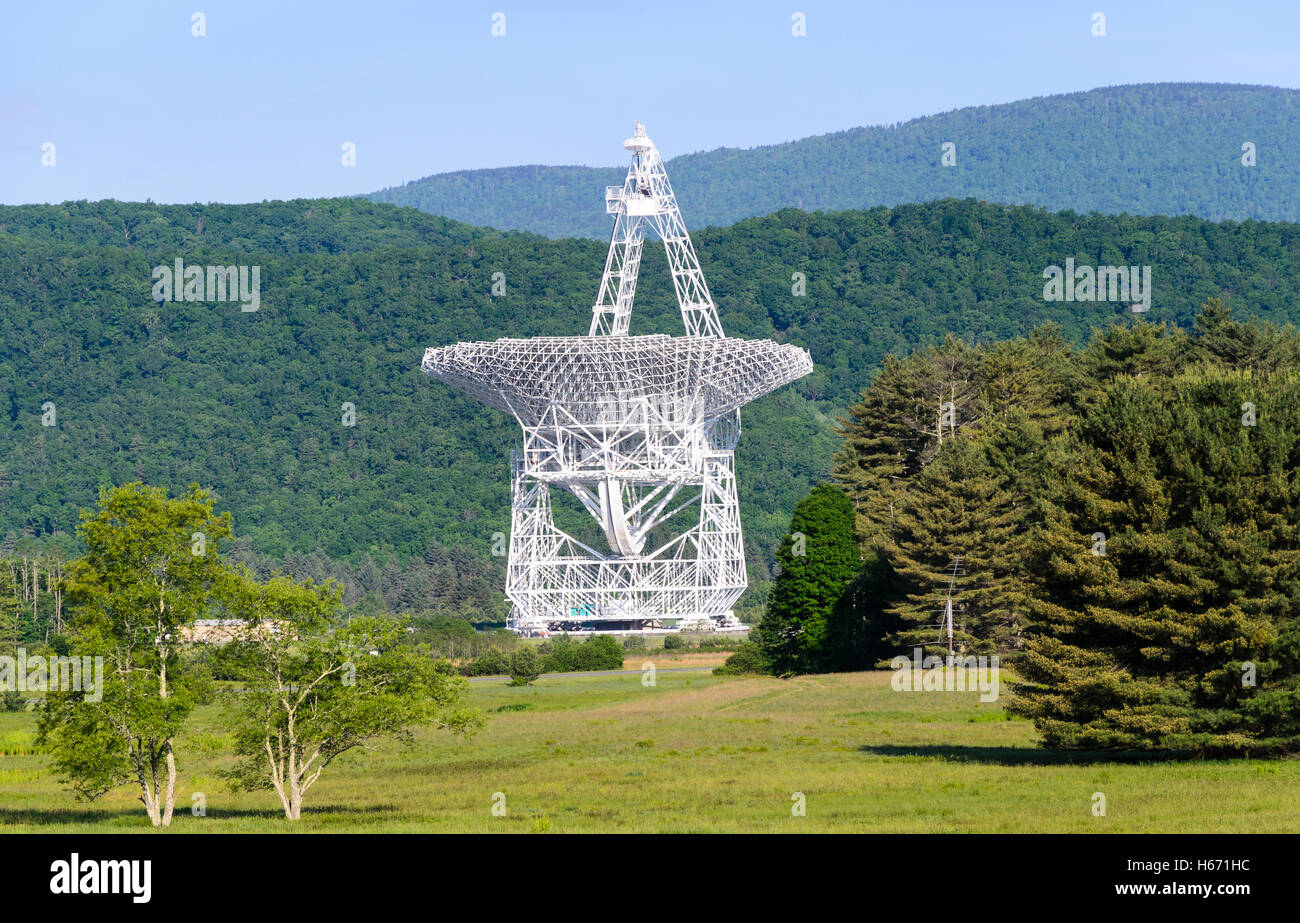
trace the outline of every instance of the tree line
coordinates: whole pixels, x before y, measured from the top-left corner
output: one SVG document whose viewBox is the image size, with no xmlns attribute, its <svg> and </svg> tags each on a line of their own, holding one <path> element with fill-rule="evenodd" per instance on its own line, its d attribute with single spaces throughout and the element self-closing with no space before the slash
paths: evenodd
<svg viewBox="0 0 1300 923">
<path fill-rule="evenodd" d="M 1289 752 L 1300 748 L 1300 335 L 1293 327 L 1237 320 L 1221 301 L 1209 300 L 1190 331 L 1142 321 L 1099 329 L 1083 347 L 1073 347 L 1049 326 L 1001 344 L 973 345 L 955 338 L 886 363 L 841 424 L 843 443 L 834 459 L 835 483 L 819 486 L 795 508 L 766 617 L 731 669 L 800 672 L 868 668 L 920 647 L 927 656 L 947 654 L 944 608 L 951 597 L 957 655 L 999 654 L 1019 676 L 1009 708 L 1034 720 L 1047 746 L 1182 749 L 1206 753 Z"/>
<path fill-rule="evenodd" d="M 507 452 L 518 437 L 515 422 L 421 375 L 422 349 L 456 340 L 583 333 L 603 264 L 604 244 L 473 228 L 407 209 L 352 199 L 217 205 L 86 202 L 0 208 L 0 534 L 79 554 L 73 529 L 102 487 L 131 482 L 209 485 L 236 520 L 232 552 L 261 572 L 294 558 L 295 573 L 338 578 L 351 602 L 374 592 L 391 611 L 435 611 L 497 622 L 502 559 L 492 553 L 508 526 Z M 838 440 L 832 428 L 886 357 L 938 346 L 949 332 L 971 343 L 1011 339 L 1051 320 L 1072 344 L 1129 309 L 1119 302 L 1045 302 L 1043 268 L 1066 263 L 1152 266 L 1152 316 L 1186 327 L 1205 298 L 1229 293 L 1265 320 L 1293 321 L 1300 298 L 1300 225 L 1132 216 L 1082 215 L 951 200 L 833 214 L 788 210 L 694 236 L 727 333 L 805 345 L 815 358 L 814 374 L 745 408 L 737 461 L 751 590 L 740 611 L 756 616 L 768 593 L 777 548 L 796 501 L 827 475 Z M 151 269 L 181 256 L 187 265 L 260 265 L 262 290 L 260 311 L 246 314 L 228 303 L 153 302 Z M 681 333 L 681 323 L 661 248 L 646 248 L 633 333 Z M 571 532 L 587 527 L 587 513 L 560 497 L 555 508 Z M 426 565 L 432 541 L 458 556 Z M 492 294 L 491 279 L 504 272 L 505 295 Z M 354 425 L 344 425 L 343 403 L 355 405 Z"/>
<path fill-rule="evenodd" d="M 0 544 L 0 647 L 12 647 L 22 643 L 48 643 L 65 631 L 65 594 L 67 586 L 67 554 L 58 546 L 44 546 L 30 540 L 21 543 L 11 540 Z"/>
</svg>

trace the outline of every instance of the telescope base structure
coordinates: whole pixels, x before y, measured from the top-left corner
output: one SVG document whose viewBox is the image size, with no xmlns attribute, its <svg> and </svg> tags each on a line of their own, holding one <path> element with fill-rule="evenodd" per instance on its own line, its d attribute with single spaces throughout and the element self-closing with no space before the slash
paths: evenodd
<svg viewBox="0 0 1300 923">
<path fill-rule="evenodd" d="M 555 631 L 615 631 L 695 629 L 744 630 L 731 611 L 747 585 L 733 454 L 740 431 L 739 407 L 813 371 L 811 356 L 797 345 L 726 337 L 658 151 L 639 122 L 624 146 L 633 156 L 624 184 L 606 190 L 606 207 L 615 224 L 588 335 L 468 342 L 427 350 L 421 367 L 430 375 L 499 410 L 512 414 L 523 429 L 523 445 L 513 462 L 512 509 L 506 592 L 512 604 L 511 629 L 538 636 Z M 630 336 L 629 325 L 646 231 L 662 240 L 686 336 Z M 604 532 L 601 551 L 556 527 L 551 503 L 554 486 L 572 493 Z"/>
<path fill-rule="evenodd" d="M 529 471 L 522 455 L 516 455 L 506 593 L 513 605 L 509 628 L 522 635 L 537 636 L 559 631 L 660 629 L 671 627 L 687 630 L 737 630 L 743 628 L 730 609 L 746 588 L 744 553 L 732 450 L 706 452 L 698 477 L 698 520 L 691 528 L 651 551 L 627 555 L 599 552 L 555 526 L 548 478 Z"/>
<path fill-rule="evenodd" d="M 518 338 L 465 343 L 426 351 L 423 367 L 430 374 L 515 417 L 524 437 L 513 464 L 511 525 L 506 592 L 512 604 L 511 629 L 528 635 L 599 628 L 625 631 L 628 624 L 661 629 L 740 629 L 731 609 L 747 586 L 733 454 L 740 432 L 739 406 L 809 373 L 813 364 L 804 349 L 771 341 L 699 336 L 619 336 Z M 551 490 L 557 487 L 573 495 L 604 533 L 598 549 L 558 528 L 553 515 Z"/>
</svg>

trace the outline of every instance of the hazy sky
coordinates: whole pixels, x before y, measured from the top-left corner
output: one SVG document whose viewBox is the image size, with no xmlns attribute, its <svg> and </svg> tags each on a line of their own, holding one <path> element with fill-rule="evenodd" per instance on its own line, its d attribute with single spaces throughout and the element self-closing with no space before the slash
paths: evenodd
<svg viewBox="0 0 1300 923">
<path fill-rule="evenodd" d="M 0 203 L 109 198 L 166 202 L 246 201 L 366 192 L 441 171 L 528 163 L 614 165 L 624 162 L 621 141 L 641 118 L 665 156 L 725 146 L 749 147 L 862 125 L 889 123 L 957 108 L 1118 84 L 1155 81 L 1205 81 L 1300 86 L 1300 2 L 1281 2 L 916 2 L 638 2 L 311 2 L 22 2 L 0 0 Z M 1095 10 L 1106 13 L 1106 36 L 1091 35 Z M 356 145 L 356 166 L 341 165 L 343 143 Z M 805 14 L 806 37 L 791 35 L 794 12 Z M 193 36 L 195 10 L 205 15 L 206 36 Z M 496 12 L 505 14 L 505 36 L 491 35 Z M 54 166 L 42 166 L 42 145 L 53 142 Z"/>
</svg>

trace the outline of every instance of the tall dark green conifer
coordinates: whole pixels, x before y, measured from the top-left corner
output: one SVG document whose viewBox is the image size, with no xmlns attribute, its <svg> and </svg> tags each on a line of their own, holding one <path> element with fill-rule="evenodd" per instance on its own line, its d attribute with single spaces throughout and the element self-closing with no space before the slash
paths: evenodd
<svg viewBox="0 0 1300 923">
<path fill-rule="evenodd" d="M 1100 400 L 1056 456 L 1057 470 L 1030 562 L 1035 578 L 1030 606 L 1045 628 L 1028 646 L 1009 708 L 1034 720 L 1047 746 L 1065 748 L 1171 748 L 1213 753 L 1285 751 L 1300 749 L 1300 663 L 1295 655 L 1300 594 L 1300 384 L 1273 380 L 1266 388 L 1240 373 L 1192 373 L 1160 383 L 1122 375 L 1102 391 Z"/>
<path fill-rule="evenodd" d="M 827 658 L 826 669 L 832 672 L 844 672 L 868 669 L 890 659 L 894 652 L 887 639 L 899 629 L 898 619 L 887 607 L 895 594 L 893 573 L 882 553 L 868 550 L 860 573 L 851 583 L 828 615 L 825 648 Z"/>
<path fill-rule="evenodd" d="M 893 530 L 898 505 L 910 481 L 935 457 L 942 443 L 976 426 L 978 409 L 978 351 L 950 335 L 939 347 L 922 350 L 903 360 L 888 356 L 879 374 L 850 412 L 841 429 L 846 442 L 835 458 L 835 478 L 844 486 L 858 515 L 857 526 L 868 547 L 883 548 Z"/>
<path fill-rule="evenodd" d="M 1284 369 L 1293 369 L 1300 365 L 1300 343 L 1293 328 L 1281 327 L 1253 318 L 1245 322 L 1234 320 L 1231 308 L 1218 298 L 1208 299 L 1195 320 L 1197 336 L 1193 341 L 1193 355 L 1255 374 L 1268 375 Z"/>
<path fill-rule="evenodd" d="M 776 673 L 805 673 L 823 671 L 831 661 L 827 648 L 828 619 L 862 566 L 855 536 L 853 506 L 840 488 L 820 484 L 795 506 L 789 531 L 776 555 L 781 569 L 775 580 L 767 612 L 755 632 L 755 639 Z"/>
<path fill-rule="evenodd" d="M 901 594 L 891 610 L 903 624 L 891 641 L 900 651 L 922 646 L 935 653 L 946 649 L 946 635 L 941 645 L 939 628 L 954 561 L 960 555 L 960 571 L 954 582 L 954 645 L 963 653 L 992 653 L 1018 647 L 1023 625 L 1018 578 L 1021 552 L 1019 526 L 1024 513 L 1016 508 L 1010 491 L 990 465 L 985 449 L 973 440 L 951 441 L 915 482 L 899 512 L 896 532 L 887 552 Z"/>
<path fill-rule="evenodd" d="M 1057 328 L 1045 324 L 1023 339 L 972 347 L 950 336 L 939 346 L 917 352 L 905 359 L 887 358 L 879 374 L 850 410 L 840 429 L 845 442 L 834 458 L 834 474 L 854 503 L 858 529 L 869 549 L 886 549 L 894 534 L 900 509 L 919 475 L 952 439 L 983 435 L 1014 417 L 1019 425 L 1035 425 L 1038 441 L 1065 428 L 1072 396 L 1082 388 L 1079 366 Z"/>
<path fill-rule="evenodd" d="M 1115 323 L 1101 330 L 1094 329 L 1092 339 L 1078 357 L 1088 386 L 1078 402 L 1080 406 L 1087 407 L 1090 399 L 1097 397 L 1101 388 L 1117 378 L 1124 376 L 1144 376 L 1162 382 L 1178 372 L 1191 357 L 1187 334 L 1180 329 L 1161 323 L 1152 323 L 1139 318 L 1132 323 Z"/>
</svg>

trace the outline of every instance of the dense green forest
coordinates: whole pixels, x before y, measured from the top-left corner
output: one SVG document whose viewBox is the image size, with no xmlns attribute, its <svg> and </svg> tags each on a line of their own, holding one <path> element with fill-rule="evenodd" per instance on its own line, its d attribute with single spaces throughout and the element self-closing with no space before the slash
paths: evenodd
<svg viewBox="0 0 1300 923">
<path fill-rule="evenodd" d="M 1300 467 L 1295 374 L 1300 367 L 1300 336 L 1293 327 L 1238 319 L 1216 298 L 1199 314 L 1191 331 L 1139 321 L 1098 330 L 1083 349 L 1069 343 L 1049 324 L 1024 337 L 976 347 L 953 337 L 901 359 L 892 357 L 847 415 L 833 473 L 851 500 L 866 559 L 883 558 L 889 572 L 877 575 L 869 596 L 885 644 L 874 651 L 891 655 L 921 645 L 936 653 L 942 647 L 936 626 L 949 588 L 956 598 L 955 640 L 965 652 L 1016 654 L 1044 613 L 1032 602 L 1035 567 L 1058 568 L 1075 552 L 1113 561 L 1127 551 L 1139 565 L 1138 579 L 1155 579 L 1166 566 L 1150 546 L 1138 550 L 1131 532 L 1166 528 L 1229 491 L 1239 496 L 1225 507 L 1227 520 L 1245 520 L 1269 505 L 1293 503 Z M 1125 503 L 1163 507 L 1139 526 Z M 1294 541 L 1300 510 L 1291 511 L 1286 542 Z M 1277 440 L 1284 441 L 1260 459 L 1250 453 Z M 1093 585 L 1118 592 L 1114 575 Z M 1170 583 L 1165 583 L 1163 604 L 1173 605 Z M 1044 596 L 1059 606 L 1062 588 Z"/>
<path fill-rule="evenodd" d="M 1048 747 L 1097 749 L 1181 749 L 1222 754 L 1300 751 L 1300 335 L 1294 327 L 1240 320 L 1216 298 L 1208 302 L 1190 331 L 1142 321 L 1113 324 L 1077 348 L 1046 325 L 1027 337 L 976 346 L 952 337 L 900 359 L 892 356 L 848 416 L 834 466 L 838 488 L 822 484 L 797 504 L 789 529 L 804 541 L 781 543 L 779 572 L 763 622 L 725 671 L 814 672 L 866 668 L 887 659 L 946 655 L 944 604 L 951 599 L 956 656 L 997 655 L 1016 663 L 1011 710 L 1034 720 Z"/>
<path fill-rule="evenodd" d="M 502 560 L 491 556 L 494 535 L 508 528 L 507 452 L 517 436 L 514 422 L 421 375 L 423 349 L 466 339 L 585 333 L 603 261 L 604 244 L 472 228 L 409 209 L 348 199 L 203 206 L 105 202 L 0 209 L 0 556 L 30 541 L 72 552 L 78 511 L 93 504 L 99 487 L 138 479 L 177 490 L 193 482 L 212 488 L 235 522 L 234 554 L 264 574 L 284 559 L 296 575 L 341 578 L 353 604 L 369 596 L 391 608 L 451 609 L 499 619 Z M 949 334 L 984 343 L 1025 334 L 1036 324 L 1053 320 L 1069 342 L 1129 311 L 1123 303 L 1043 301 L 1043 268 L 1065 262 L 1153 267 L 1151 319 L 1188 327 L 1203 300 L 1221 296 L 1242 313 L 1280 322 L 1296 318 L 1300 304 L 1300 225 L 1092 215 L 946 200 L 837 214 L 784 211 L 695 235 L 703 266 L 728 334 L 796 343 L 811 349 L 814 374 L 746 408 L 737 462 L 754 606 L 761 602 L 795 501 L 829 472 L 837 421 L 887 356 L 939 343 Z M 262 307 L 246 314 L 236 302 L 154 301 L 152 269 L 180 258 L 188 265 L 259 265 Z M 661 250 L 647 247 L 632 333 L 682 331 Z M 504 273 L 505 295 L 491 295 L 493 273 Z M 805 274 L 806 296 L 791 293 L 796 273 Z M 355 405 L 355 426 L 343 425 L 345 401 Z"/>
<path fill-rule="evenodd" d="M 1282 88 L 1225 84 L 1162 83 L 1120 86 L 957 110 L 888 126 L 866 127 L 745 150 L 727 148 L 675 157 L 666 164 L 690 227 L 720 226 L 780 209 L 845 210 L 954 197 L 1088 212 L 1200 216 L 1213 220 L 1300 220 L 1300 165 L 1291 154 L 1300 144 L 1300 91 Z M 442 173 L 370 194 L 370 200 L 411 206 L 474 224 L 560 236 L 609 236 L 609 220 L 604 211 L 603 187 L 622 182 L 627 167 L 528 166 Z M 650 124 L 649 131 L 664 150 L 673 148 L 668 126 Z M 1244 143 L 1254 144 L 1255 166 L 1243 165 Z M 952 166 L 942 164 L 946 142 L 955 146 Z M 611 144 L 608 162 L 618 164 L 618 149 Z"/>
</svg>

